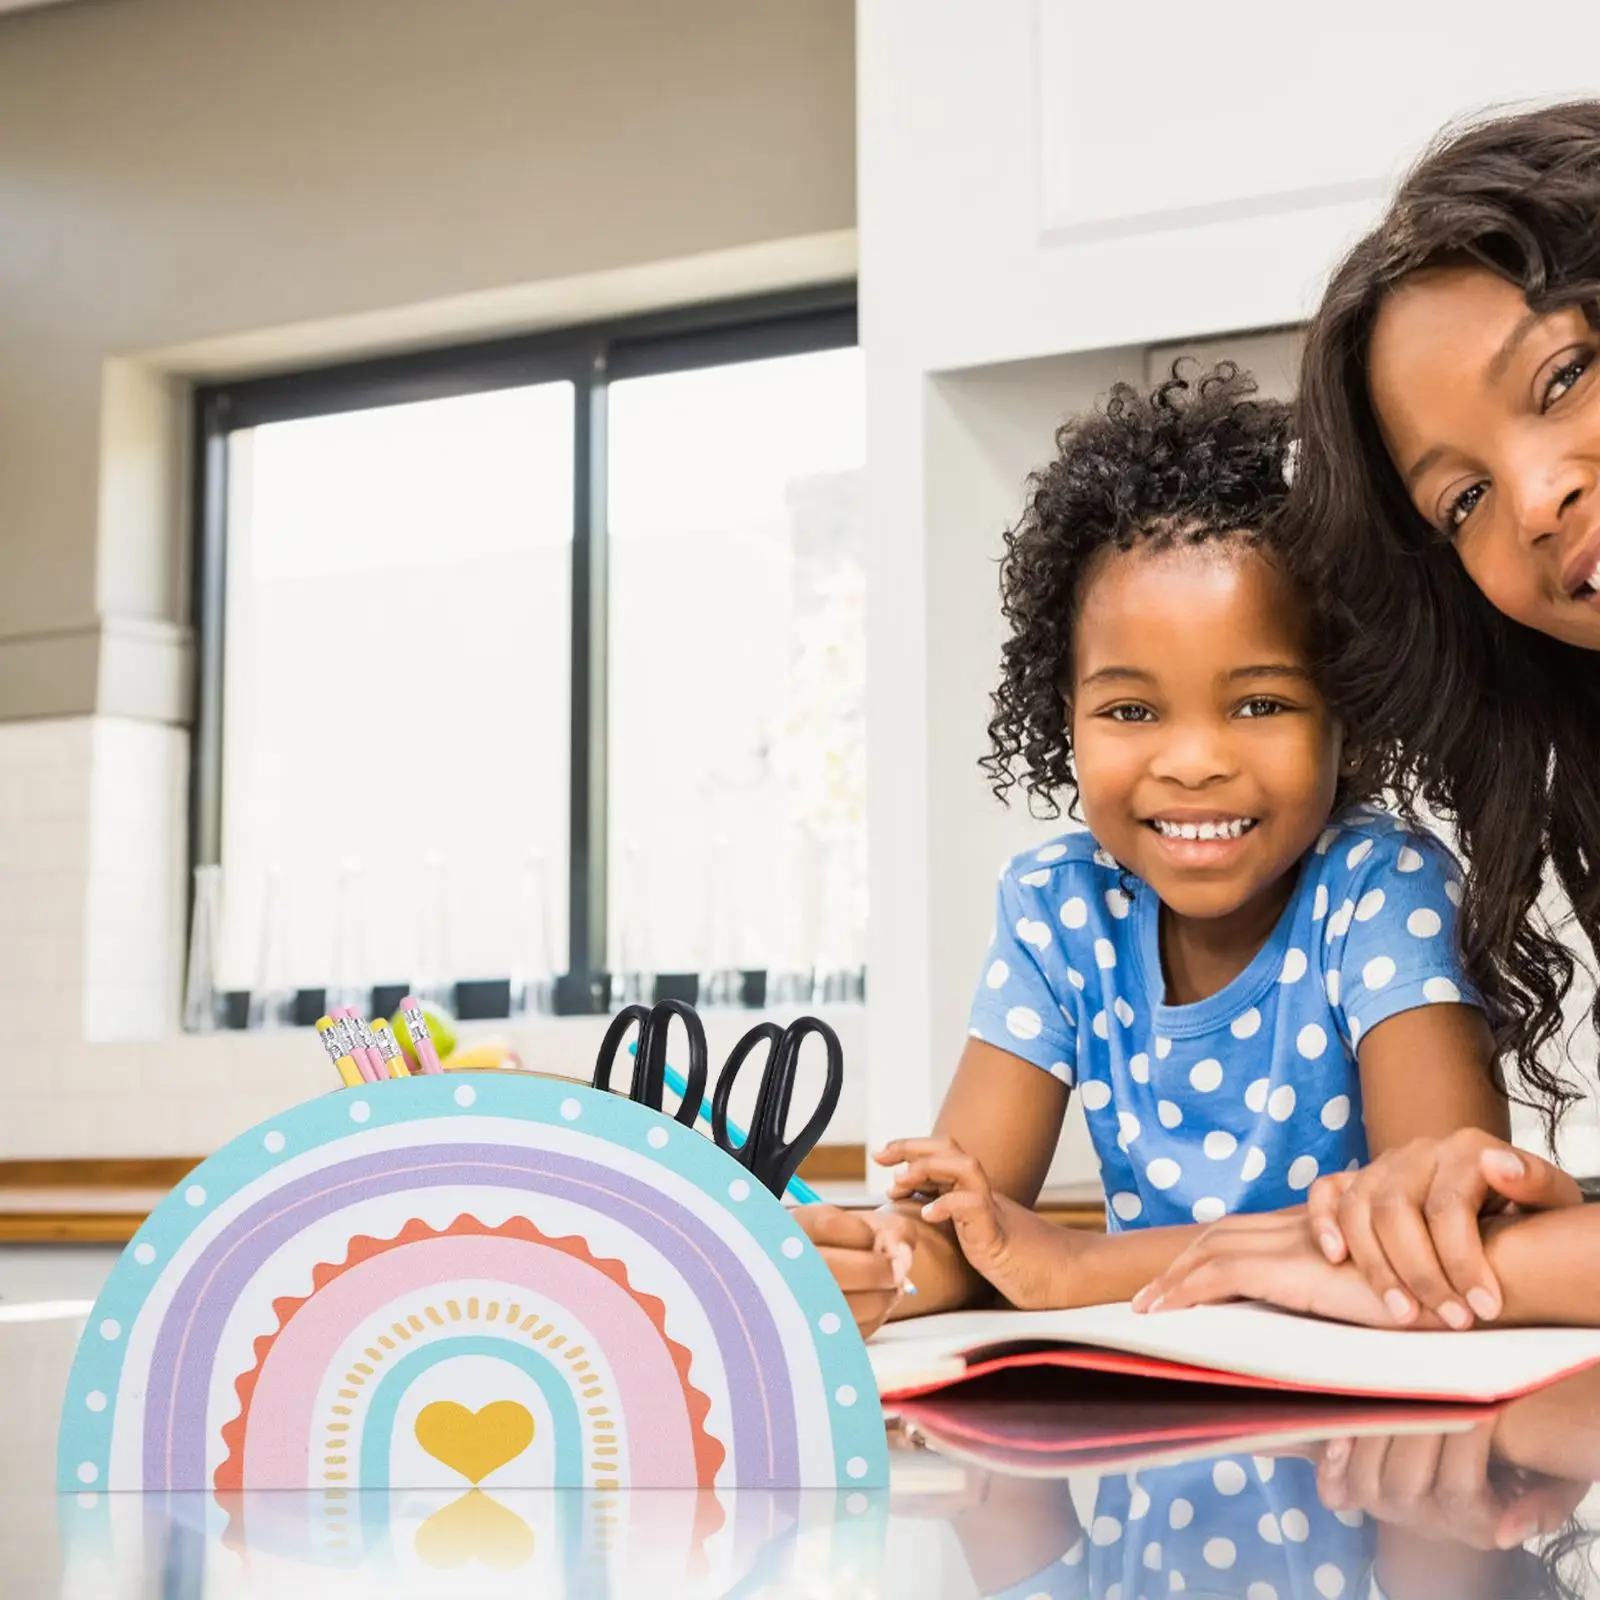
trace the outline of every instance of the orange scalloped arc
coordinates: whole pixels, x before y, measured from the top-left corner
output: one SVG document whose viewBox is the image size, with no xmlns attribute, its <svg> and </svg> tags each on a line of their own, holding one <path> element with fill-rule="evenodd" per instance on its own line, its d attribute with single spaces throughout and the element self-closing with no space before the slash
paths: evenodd
<svg viewBox="0 0 1600 1600">
<path fill-rule="evenodd" d="M 361 1263 L 398 1248 L 428 1239 L 470 1236 L 508 1237 L 563 1251 L 608 1276 L 641 1307 L 655 1326 L 678 1372 L 691 1425 L 698 1488 L 711 1488 L 726 1457 L 726 1448 L 705 1426 L 712 1401 L 690 1381 L 692 1352 L 665 1332 L 665 1305 L 659 1298 L 633 1289 L 622 1261 L 594 1256 L 581 1236 L 549 1237 L 525 1218 L 513 1218 L 498 1227 L 489 1227 L 464 1212 L 443 1231 L 413 1217 L 392 1238 L 378 1239 L 362 1233 L 351 1238 L 343 1263 L 320 1263 L 312 1269 L 312 1292 L 303 1297 L 281 1297 L 273 1302 L 278 1328 L 254 1340 L 255 1365 L 235 1380 L 234 1388 L 240 1403 L 239 1413 L 220 1430 L 227 1454 L 214 1473 L 213 1486 L 220 1494 L 242 1490 L 244 1446 L 250 1408 L 262 1368 L 275 1342 L 299 1310 L 332 1281 Z"/>
</svg>

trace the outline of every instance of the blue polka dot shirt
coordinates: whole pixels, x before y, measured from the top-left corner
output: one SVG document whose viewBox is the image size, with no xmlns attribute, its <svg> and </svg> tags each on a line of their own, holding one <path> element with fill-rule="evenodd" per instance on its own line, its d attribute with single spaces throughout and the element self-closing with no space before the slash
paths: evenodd
<svg viewBox="0 0 1600 1600">
<path fill-rule="evenodd" d="M 1482 1003 L 1463 975 L 1455 933 L 1461 874 L 1442 843 L 1370 808 L 1356 808 L 1331 822 L 1300 867 L 1296 888 L 1271 936 L 1242 973 L 1210 998 L 1188 1005 L 1166 1004 L 1159 945 L 1159 901 L 1084 833 L 1071 834 L 1011 861 L 1000 879 L 996 933 L 970 1015 L 971 1034 L 1049 1071 L 1074 1089 L 1082 1103 L 1101 1168 L 1110 1229 L 1181 1224 L 1296 1205 L 1317 1176 L 1361 1165 L 1368 1158 L 1355 1053 L 1362 1034 L 1398 1013 L 1435 1003 Z"/>
<path fill-rule="evenodd" d="M 1312 1462 L 1263 1456 L 1233 1456 L 1101 1478 L 1089 1525 L 1056 1562 L 999 1592 L 990 1600 L 1153 1600 L 1177 1591 L 1212 1600 L 1372 1600 L 1369 1585 L 1376 1529 L 1359 1511 L 1330 1512 L 1319 1503 Z"/>
</svg>

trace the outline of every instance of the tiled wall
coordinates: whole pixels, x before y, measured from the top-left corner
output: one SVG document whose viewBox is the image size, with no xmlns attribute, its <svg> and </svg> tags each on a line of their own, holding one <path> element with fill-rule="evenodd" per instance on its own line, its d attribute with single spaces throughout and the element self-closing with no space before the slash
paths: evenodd
<svg viewBox="0 0 1600 1600">
<path fill-rule="evenodd" d="M 180 729 L 130 719 L 100 718 L 0 723 L 0 1158 L 204 1154 L 257 1122 L 331 1087 L 333 1077 L 313 1033 L 183 1036 L 177 1031 L 184 939 L 187 738 Z M 590 1073 L 604 1020 L 554 1019 L 523 1027 L 489 1024 L 464 1033 L 508 1036 L 529 1067 L 584 1078 Z M 857 1072 L 850 1075 L 829 1139 L 855 1143 L 863 1137 L 864 1097 Z M 749 1017 L 706 1015 L 711 1052 L 722 1060 Z M 862 1061 L 861 1012 L 829 1012 L 851 1062 Z"/>
</svg>

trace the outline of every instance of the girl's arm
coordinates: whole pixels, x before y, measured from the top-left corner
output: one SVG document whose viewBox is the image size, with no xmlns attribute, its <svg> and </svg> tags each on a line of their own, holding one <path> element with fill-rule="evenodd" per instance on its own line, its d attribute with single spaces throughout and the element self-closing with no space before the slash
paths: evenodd
<svg viewBox="0 0 1600 1600">
<path fill-rule="evenodd" d="M 1051 1075 L 1003 1051 L 970 1041 L 931 1140 L 897 1140 L 875 1157 L 884 1163 L 906 1163 L 890 1194 L 918 1233 L 911 1275 L 920 1292 L 888 1313 L 894 1318 L 971 1304 L 986 1279 L 1014 1306 L 1059 1308 L 1127 1300 L 1164 1273 L 1206 1230 L 1206 1225 L 1140 1229 L 1105 1235 L 1053 1227 L 1030 1214 L 1059 1132 L 1066 1091 Z M 1503 1129 L 1507 1107 L 1492 1078 L 1492 1041 L 1480 1011 L 1466 1005 L 1429 1005 L 1400 1013 L 1375 1026 L 1360 1045 L 1359 1064 L 1369 1145 L 1375 1156 L 1438 1132 L 1469 1126 Z M 1027 1137 L 1014 1116 L 1031 1099 L 1060 1105 L 1047 1122 L 1048 1141 Z M 931 1206 L 932 1224 L 922 1214 L 928 1194 L 950 1191 Z"/>
<path fill-rule="evenodd" d="M 965 1259 L 951 1223 L 936 1225 L 922 1218 L 920 1203 L 906 1199 L 878 1212 L 848 1212 L 826 1204 L 797 1208 L 794 1219 L 810 1237 L 843 1290 L 862 1335 L 869 1336 L 887 1319 L 956 1309 L 989 1295 L 989 1286 Z M 1055 1151 L 1070 1092 L 1060 1080 L 1032 1064 L 976 1039 L 967 1041 L 935 1126 L 942 1141 L 957 1140 L 986 1166 L 996 1190 L 1030 1215 Z M 902 1285 L 909 1279 L 917 1292 L 904 1295 Z M 899 1159 L 888 1152 L 878 1152 L 879 1161 Z M 1065 1235 L 1066 1229 L 1050 1229 L 1051 1236 Z"/>
<path fill-rule="evenodd" d="M 1505 1301 L 1500 1323 L 1600 1326 L 1600 1278 L 1594 1270 L 1600 1259 L 1600 1206 L 1577 1206 L 1524 1217 L 1491 1220 L 1485 1227 L 1488 1263 L 1500 1286 Z"/>
<path fill-rule="evenodd" d="M 1502 1139 L 1509 1134 L 1509 1106 L 1496 1078 L 1492 1037 L 1482 1011 L 1464 1004 L 1431 1004 L 1402 1012 L 1375 1026 L 1359 1043 L 1358 1063 L 1369 1152 L 1374 1160 L 1415 1140 L 1442 1138 L 1464 1128 L 1477 1128 Z"/>
</svg>

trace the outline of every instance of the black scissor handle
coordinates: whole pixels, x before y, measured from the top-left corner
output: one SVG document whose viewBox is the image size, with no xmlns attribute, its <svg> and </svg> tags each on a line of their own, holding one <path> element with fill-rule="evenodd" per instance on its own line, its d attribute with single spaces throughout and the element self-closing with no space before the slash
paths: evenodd
<svg viewBox="0 0 1600 1600">
<path fill-rule="evenodd" d="M 785 1028 L 778 1049 L 778 1071 L 772 1099 L 772 1118 L 767 1129 L 769 1142 L 762 1170 L 757 1174 L 775 1196 L 782 1197 L 803 1159 L 816 1146 L 836 1110 L 842 1092 L 843 1074 L 842 1046 L 835 1031 L 822 1020 L 804 1015 Z M 814 1113 L 794 1137 L 786 1141 L 782 1138 L 796 1079 L 801 1048 L 808 1034 L 822 1038 L 827 1053 L 824 1084 Z"/>
<path fill-rule="evenodd" d="M 598 1090 L 609 1091 L 612 1070 L 628 1030 L 638 1025 L 628 1098 L 660 1112 L 664 1102 L 666 1053 L 672 1017 L 682 1020 L 690 1049 L 685 1092 L 673 1117 L 684 1125 L 692 1127 L 703 1103 L 708 1070 L 707 1049 L 704 1032 L 696 1012 L 684 1002 L 668 998 L 648 1010 L 640 1003 L 624 1007 L 610 1022 L 599 1049 L 592 1084 Z"/>
<path fill-rule="evenodd" d="M 837 1107 L 843 1079 L 842 1047 L 833 1029 L 818 1019 L 803 1016 L 785 1029 L 770 1021 L 758 1024 L 739 1041 L 717 1081 L 713 1097 L 713 1135 L 716 1143 L 761 1181 L 775 1195 L 781 1197 L 803 1158 L 816 1145 Z M 827 1053 L 826 1077 L 816 1110 L 794 1138 L 785 1142 L 784 1133 L 795 1085 L 801 1045 L 810 1033 L 823 1038 Z M 727 1105 L 738 1072 L 755 1048 L 764 1041 L 769 1046 L 749 1130 L 742 1145 L 734 1146 L 727 1126 Z"/>
<path fill-rule="evenodd" d="M 657 1003 L 650 1013 L 639 1042 L 635 1084 L 641 1073 L 654 1096 L 648 1103 L 658 1110 L 662 1109 L 665 1085 L 664 1073 L 671 1021 L 674 1016 L 682 1021 L 689 1048 L 689 1061 L 685 1076 L 686 1088 L 674 1117 L 682 1126 L 693 1127 L 703 1104 L 708 1072 L 708 1053 L 704 1029 L 694 1009 L 683 1001 L 667 998 Z"/>
<path fill-rule="evenodd" d="M 607 1028 L 598 1052 L 592 1082 L 594 1089 L 609 1092 L 611 1074 L 624 1037 L 630 1028 L 637 1024 L 641 1043 L 649 1023 L 651 1014 L 642 1004 L 630 1004 L 617 1013 Z M 629 1098 L 640 1099 L 637 1090 L 639 1086 L 638 1057 L 636 1053 Z"/>
<path fill-rule="evenodd" d="M 761 1117 L 767 1078 L 783 1033 L 777 1023 L 765 1021 L 758 1024 L 741 1038 L 720 1073 L 714 1087 L 712 1103 L 712 1130 L 714 1143 L 749 1169 L 760 1147 Z M 740 1069 L 753 1051 L 763 1040 L 770 1045 L 756 1101 L 756 1113 L 742 1143 L 734 1143 L 728 1124 L 728 1102 Z"/>
</svg>

